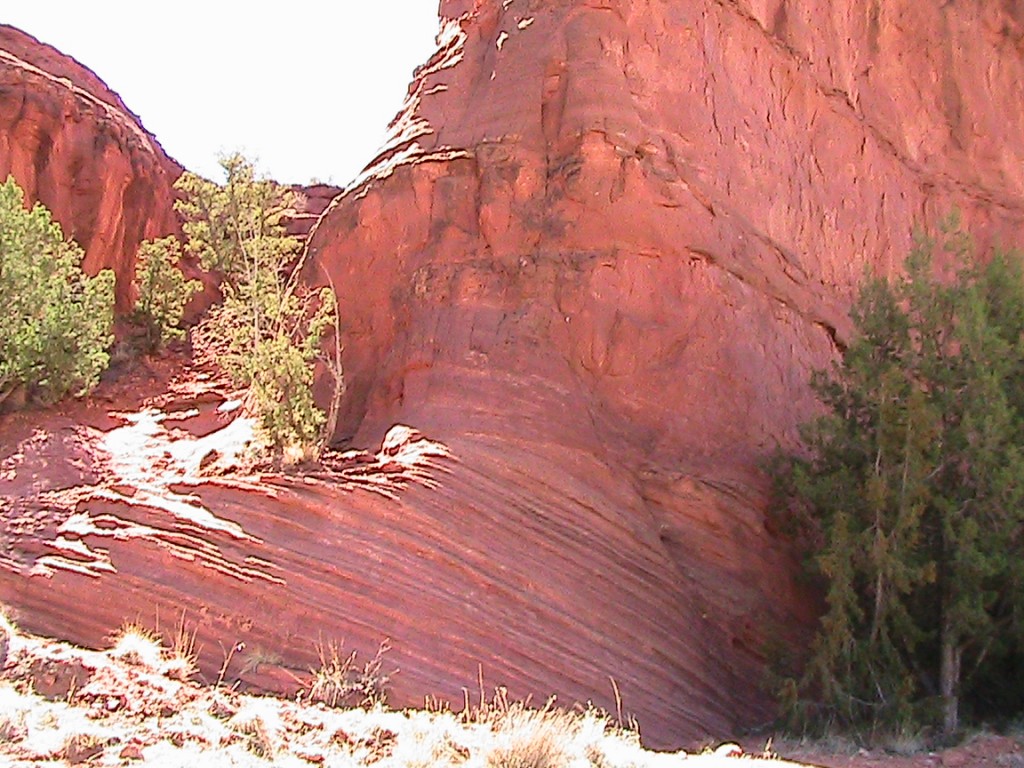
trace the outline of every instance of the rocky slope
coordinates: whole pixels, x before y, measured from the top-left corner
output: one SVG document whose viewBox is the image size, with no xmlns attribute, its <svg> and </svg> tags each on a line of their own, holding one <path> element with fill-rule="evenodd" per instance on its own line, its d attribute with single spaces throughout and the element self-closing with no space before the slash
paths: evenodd
<svg viewBox="0 0 1024 768">
<path fill-rule="evenodd" d="M 124 311 L 130 304 L 129 288 L 137 245 L 143 240 L 176 232 L 172 184 L 182 171 L 111 90 L 95 74 L 73 60 L 15 28 L 0 24 L 0 180 L 12 174 L 31 201 L 40 201 L 50 209 L 66 234 L 85 249 L 84 268 L 92 274 L 104 268 L 115 269 L 118 305 Z"/>
<path fill-rule="evenodd" d="M 0 422 L 0 600 L 14 604 L 25 627 L 95 645 L 124 619 L 195 621 L 202 669 L 212 677 L 228 657 L 243 682 L 286 689 L 314 659 L 317 638 L 342 639 L 363 653 L 390 636 L 398 705 L 435 693 L 458 701 L 479 675 L 511 694 L 615 706 L 614 686 L 652 746 L 673 746 L 764 722 L 773 712 L 759 685 L 772 649 L 802 642 L 814 609 L 793 581 L 793 564 L 765 526 L 759 461 L 813 409 L 806 375 L 831 360 L 848 331 L 844 308 L 866 266 L 892 270 L 908 249 L 911 228 L 958 206 L 983 241 L 1019 242 L 1024 220 L 1024 18 L 1015 3 L 854 3 L 592 0 L 444 0 L 438 52 L 417 74 L 386 150 L 325 214 L 311 234 L 307 278 L 333 281 L 340 295 L 348 383 L 337 438 L 358 449 L 302 476 L 240 475 L 232 459 L 229 396 L 194 371 L 179 396 L 159 397 L 174 361 L 104 389 L 93 403 Z"/>
</svg>

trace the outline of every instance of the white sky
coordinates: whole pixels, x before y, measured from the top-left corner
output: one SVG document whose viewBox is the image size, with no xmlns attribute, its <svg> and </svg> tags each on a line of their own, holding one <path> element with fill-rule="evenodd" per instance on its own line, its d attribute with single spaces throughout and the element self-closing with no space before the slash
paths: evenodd
<svg viewBox="0 0 1024 768">
<path fill-rule="evenodd" d="M 216 158 L 222 153 L 239 150 L 257 162 L 257 168 L 281 182 L 305 183 L 314 178 L 343 185 L 355 177 L 383 142 L 386 126 L 400 108 L 415 67 L 425 62 L 434 49 L 438 0 L 329 0 L 269 4 L 219 0 L 179 0 L 173 3 L 149 3 L 136 0 L 4 0 L 0 22 L 14 25 L 82 62 L 114 90 L 172 156 L 190 170 L 221 180 Z"/>
</svg>

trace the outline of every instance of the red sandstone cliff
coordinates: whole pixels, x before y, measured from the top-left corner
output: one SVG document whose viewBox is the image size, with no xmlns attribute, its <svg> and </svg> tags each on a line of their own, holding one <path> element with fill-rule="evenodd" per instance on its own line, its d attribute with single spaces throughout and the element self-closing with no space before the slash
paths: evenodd
<svg viewBox="0 0 1024 768">
<path fill-rule="evenodd" d="M 657 741 L 728 730 L 768 718 L 768 700 L 758 692 L 766 650 L 802 619 L 800 604 L 778 544 L 765 532 L 757 462 L 811 412 L 808 372 L 828 363 L 847 328 L 848 297 L 868 266 L 890 271 L 908 251 L 912 229 L 958 206 L 984 241 L 1021 242 L 1024 223 L 1024 10 L 1012 3 L 755 2 L 592 0 L 557 2 L 444 0 L 439 51 L 419 73 L 387 149 L 323 219 L 311 238 L 312 279 L 326 271 L 336 285 L 346 326 L 346 396 L 339 436 L 370 445 L 395 421 L 412 425 L 447 444 L 460 462 L 438 492 L 418 503 L 442 517 L 455 551 L 487 548 L 476 578 L 497 585 L 516 575 L 504 609 L 480 618 L 487 593 L 471 590 L 444 613 L 453 668 L 470 666 L 483 649 L 462 640 L 469 631 L 495 635 L 484 661 L 501 679 L 585 697 L 613 675 Z"/>
<path fill-rule="evenodd" d="M 166 235 L 178 229 L 173 207 L 173 183 L 181 171 L 121 101 L 94 73 L 47 45 L 10 26 L 0 25 L 0 180 L 12 174 L 31 201 L 40 201 L 49 208 L 66 235 L 85 249 L 84 268 L 91 273 L 111 267 L 116 273 L 118 307 L 127 310 L 130 301 L 129 288 L 137 245 L 144 239 Z"/>
<path fill-rule="evenodd" d="M 791 581 L 792 565 L 765 529 L 757 461 L 813 409 L 806 374 L 832 359 L 853 288 L 868 264 L 890 270 L 906 251 L 912 227 L 958 205 L 985 240 L 1019 241 L 1024 217 L 1024 15 L 1013 3 L 818 2 L 450 0 L 442 3 L 439 51 L 419 72 L 387 149 L 359 182 L 329 208 L 310 238 L 309 279 L 335 283 L 344 322 L 347 384 L 338 437 L 373 449 L 393 423 L 409 424 L 443 445 L 413 440 L 302 478 L 207 478 L 202 445 L 168 446 L 169 427 L 208 431 L 218 399 L 209 393 L 165 405 L 176 417 L 108 415 L 102 407 L 75 406 L 40 429 L 21 413 L 0 428 L 0 600 L 15 604 L 26 627 L 96 644 L 122 619 L 195 619 L 207 676 L 216 677 L 226 647 L 246 643 L 228 678 L 288 686 L 293 670 L 315 663 L 314 640 L 343 638 L 364 653 L 391 636 L 397 704 L 417 702 L 425 692 L 455 698 L 482 668 L 486 684 L 508 684 L 510 694 L 612 703 L 611 677 L 652 745 L 675 744 L 761 722 L 771 715 L 770 699 L 758 689 L 771 646 L 798 638 L 811 613 Z"/>
</svg>

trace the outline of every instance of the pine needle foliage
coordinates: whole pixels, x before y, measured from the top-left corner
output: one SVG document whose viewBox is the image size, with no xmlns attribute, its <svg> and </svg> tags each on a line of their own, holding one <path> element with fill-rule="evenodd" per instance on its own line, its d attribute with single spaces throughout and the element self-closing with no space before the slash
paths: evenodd
<svg viewBox="0 0 1024 768">
<path fill-rule="evenodd" d="M 26 210 L 23 191 L 11 176 L 0 187 L 0 315 L 0 405 L 16 390 L 22 387 L 27 399 L 49 404 L 68 395 L 81 396 L 92 390 L 109 361 L 108 348 L 113 340 L 114 274 L 108 269 L 91 278 L 81 270 L 82 249 L 65 238 L 48 210 L 38 203 Z"/>
<path fill-rule="evenodd" d="M 777 508 L 807 546 L 807 567 L 823 584 L 826 607 L 806 670 L 783 686 L 788 711 L 798 725 L 832 725 L 867 730 L 927 727 L 949 738 L 959 729 L 961 702 L 977 713 L 995 699 L 1019 708 L 1024 704 L 992 671 L 1019 665 L 1024 615 L 1024 273 L 1020 254 L 996 252 L 987 260 L 975 259 L 970 239 L 953 216 L 938 237 L 918 237 L 901 279 L 867 279 L 851 312 L 857 334 L 834 369 L 816 374 L 812 383 L 828 413 L 803 428 L 804 454 L 781 457 L 774 468 Z M 942 277 L 940 265 L 963 265 Z"/>
</svg>

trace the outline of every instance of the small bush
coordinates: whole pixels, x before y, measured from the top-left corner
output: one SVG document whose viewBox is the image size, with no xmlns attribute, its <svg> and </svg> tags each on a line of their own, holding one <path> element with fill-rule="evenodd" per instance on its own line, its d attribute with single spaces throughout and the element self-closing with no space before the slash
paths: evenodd
<svg viewBox="0 0 1024 768">
<path fill-rule="evenodd" d="M 319 644 L 317 648 L 320 663 L 318 668 L 311 670 L 312 680 L 307 691 L 307 698 L 333 707 L 345 705 L 368 708 L 386 703 L 388 685 L 392 673 L 383 672 L 383 657 L 390 649 L 390 642 L 385 640 L 380 645 L 374 657 L 359 667 L 356 661 L 358 655 L 355 651 L 343 656 L 341 646 L 335 643 Z"/>
<path fill-rule="evenodd" d="M 317 292 L 304 290 L 298 279 L 300 242 L 284 232 L 283 217 L 298 204 L 293 193 L 279 184 L 256 177 L 252 164 L 235 154 L 221 160 L 227 179 L 223 186 L 186 172 L 176 185 L 184 195 L 177 207 L 185 220 L 186 250 L 221 278 L 222 303 L 212 309 L 202 326 L 219 363 L 238 385 L 251 388 L 246 407 L 258 419 L 264 443 L 281 457 L 302 459 L 318 453 L 333 424 L 312 400 L 313 366 L 321 359 L 335 377 L 335 401 L 343 389 L 337 333 L 335 293 L 327 287 Z M 332 360 L 321 355 L 321 341 L 333 325 L 335 333 L 335 352 Z"/>
<path fill-rule="evenodd" d="M 0 187 L 0 307 L 0 404 L 22 386 L 28 399 L 51 403 L 69 394 L 81 397 L 94 387 L 109 361 L 107 350 L 113 339 L 114 274 L 108 269 L 89 279 L 80 268 L 83 253 L 80 247 L 66 239 L 46 208 L 38 203 L 26 211 L 22 188 L 10 177 Z"/>
<path fill-rule="evenodd" d="M 202 287 L 200 282 L 186 279 L 180 268 L 181 246 L 178 240 L 172 236 L 153 241 L 146 241 L 139 248 L 135 273 L 135 286 L 137 293 L 133 316 L 135 321 L 143 330 L 146 349 L 151 352 L 157 350 L 169 340 L 183 338 L 184 332 L 180 326 L 186 304 Z"/>
</svg>

